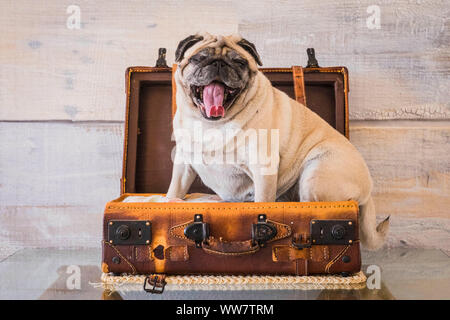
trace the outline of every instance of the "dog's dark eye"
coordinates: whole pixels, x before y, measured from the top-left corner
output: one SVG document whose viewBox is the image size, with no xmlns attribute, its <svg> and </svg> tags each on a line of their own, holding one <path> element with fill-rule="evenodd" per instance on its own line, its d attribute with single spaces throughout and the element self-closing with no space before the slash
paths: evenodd
<svg viewBox="0 0 450 320">
<path fill-rule="evenodd" d="M 233 62 L 242 67 L 248 66 L 247 65 L 247 61 L 243 59 L 234 59 Z"/>
<path fill-rule="evenodd" d="M 189 60 L 189 62 L 198 63 L 203 62 L 201 61 L 205 60 L 206 56 L 202 55 L 196 55 L 192 56 Z"/>
</svg>

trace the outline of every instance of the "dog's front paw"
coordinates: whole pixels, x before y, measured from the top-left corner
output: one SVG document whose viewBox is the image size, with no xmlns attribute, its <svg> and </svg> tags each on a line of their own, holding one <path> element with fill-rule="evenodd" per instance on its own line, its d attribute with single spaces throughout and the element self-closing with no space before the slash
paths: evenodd
<svg viewBox="0 0 450 320">
<path fill-rule="evenodd" d="M 174 198 L 164 197 L 164 202 L 173 203 L 175 203 L 186 202 L 182 199 L 178 198 Z"/>
</svg>

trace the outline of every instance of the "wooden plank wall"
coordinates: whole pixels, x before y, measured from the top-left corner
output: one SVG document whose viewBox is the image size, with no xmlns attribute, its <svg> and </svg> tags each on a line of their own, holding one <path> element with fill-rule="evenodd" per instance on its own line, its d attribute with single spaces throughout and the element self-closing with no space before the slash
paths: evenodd
<svg viewBox="0 0 450 320">
<path fill-rule="evenodd" d="M 345 65 L 350 74 L 350 139 L 364 155 L 374 179 L 376 204 L 380 218 L 391 214 L 393 224 L 388 246 L 432 247 L 450 251 L 449 231 L 450 227 L 450 121 L 449 89 L 450 85 L 450 3 L 443 0 L 400 1 L 332 0 L 275 1 L 267 0 L 232 1 L 77 1 L 81 14 L 81 29 L 67 29 L 66 22 L 70 14 L 65 12 L 72 1 L 15 0 L 0 3 L 0 124 L 0 246 L 37 246 L 86 247 L 99 246 L 103 205 L 119 194 L 119 180 L 121 175 L 124 109 L 124 70 L 130 65 L 155 65 L 158 47 L 166 47 L 168 60 L 171 65 L 178 40 L 202 29 L 216 34 L 239 32 L 256 45 L 266 67 L 306 64 L 306 47 L 315 47 L 320 66 Z M 375 4 L 380 8 L 380 29 L 367 27 L 368 7 Z"/>
</svg>

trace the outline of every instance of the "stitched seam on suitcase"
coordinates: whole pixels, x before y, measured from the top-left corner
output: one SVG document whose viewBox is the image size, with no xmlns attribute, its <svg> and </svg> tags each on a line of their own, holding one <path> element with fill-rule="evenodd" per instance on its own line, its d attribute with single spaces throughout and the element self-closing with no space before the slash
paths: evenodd
<svg viewBox="0 0 450 320">
<path fill-rule="evenodd" d="M 325 272 L 329 273 L 330 271 L 330 269 L 334 263 L 336 263 L 338 259 L 344 255 L 347 250 L 352 246 L 350 245 L 348 245 L 332 260 L 327 264 L 325 268 Z M 355 242 L 357 242 L 356 240 Z"/>
<path fill-rule="evenodd" d="M 203 246 L 202 248 L 208 253 L 218 254 L 223 255 L 229 255 L 233 256 L 251 254 L 256 252 L 259 251 L 260 247 L 258 246 L 251 246 L 251 243 L 250 246 L 248 250 L 246 251 L 239 252 L 233 251 L 235 252 L 229 252 L 212 249 L 210 246 Z M 240 241 L 228 241 L 221 239 L 219 239 L 219 243 L 221 242 L 225 244 L 233 244 L 231 243 L 244 245 L 250 242 L 248 240 Z M 217 238 L 211 237 L 209 238 L 210 243 L 215 241 L 214 240 Z"/>
<path fill-rule="evenodd" d="M 223 252 L 217 251 L 203 247 L 202 248 L 203 250 L 208 253 L 223 255 L 235 256 L 246 255 L 255 253 L 260 250 L 258 249 L 261 247 L 257 247 L 257 248 L 250 251 L 242 252 Z"/>
<path fill-rule="evenodd" d="M 151 247 L 149 246 L 145 246 L 146 248 L 147 253 L 146 255 L 148 260 L 152 261 L 154 260 L 152 256 L 151 249 Z M 139 262 L 139 249 L 136 245 L 134 248 L 134 260 L 137 262 Z"/>
<path fill-rule="evenodd" d="M 138 210 L 191 210 L 193 211 L 201 209 L 216 210 L 232 210 L 255 209 L 281 209 L 285 208 L 292 209 L 315 209 L 322 208 L 320 209 L 339 208 L 355 208 L 355 205 L 344 205 L 314 206 L 272 206 L 250 207 L 243 207 L 245 208 L 237 207 L 226 207 L 222 208 L 218 207 L 175 207 L 136 207 L 120 206 L 110 205 L 107 209 L 115 209 Z"/>
<path fill-rule="evenodd" d="M 327 246 L 323 248 L 324 254 L 324 260 L 328 260 L 329 258 L 329 247 Z"/>
<path fill-rule="evenodd" d="M 314 260 L 313 253 L 313 249 L 312 247 L 309 251 L 309 256 L 311 261 L 316 261 L 327 260 L 329 259 L 328 254 L 328 246 L 323 246 L 322 251 L 323 256 L 321 258 L 315 259 Z"/>
<path fill-rule="evenodd" d="M 172 256 L 172 251 L 175 246 L 171 246 L 166 249 L 168 251 L 165 254 L 166 259 L 170 260 L 171 261 L 189 261 L 188 250 L 187 246 L 183 246 L 183 260 L 174 260 Z"/>
<path fill-rule="evenodd" d="M 278 253 L 276 252 L 278 252 L 277 248 L 274 248 L 273 253 L 277 262 L 279 259 Z"/>
<path fill-rule="evenodd" d="M 131 267 L 133 275 L 134 274 L 136 274 L 136 270 L 134 266 L 127 260 L 116 247 L 105 241 L 102 241 L 116 251 L 117 254 Z"/>
<path fill-rule="evenodd" d="M 270 242 L 288 237 L 291 235 L 292 231 L 291 227 L 287 225 L 280 223 L 277 222 L 272 220 L 267 219 L 267 221 L 272 223 L 281 228 L 283 228 L 286 230 L 287 234 L 278 234 L 272 239 L 266 242 Z"/>
<path fill-rule="evenodd" d="M 169 234 L 173 236 L 174 237 L 184 240 L 187 240 L 192 242 L 193 241 L 184 236 L 180 236 L 174 233 L 174 230 L 182 228 L 183 229 L 188 225 L 194 222 L 192 219 L 191 221 L 174 226 L 169 229 Z"/>
<path fill-rule="evenodd" d="M 325 272 L 329 273 L 329 271 L 331 267 L 339 258 L 341 256 L 347 251 L 350 246 L 346 246 L 340 253 L 327 264 L 325 268 Z"/>
</svg>

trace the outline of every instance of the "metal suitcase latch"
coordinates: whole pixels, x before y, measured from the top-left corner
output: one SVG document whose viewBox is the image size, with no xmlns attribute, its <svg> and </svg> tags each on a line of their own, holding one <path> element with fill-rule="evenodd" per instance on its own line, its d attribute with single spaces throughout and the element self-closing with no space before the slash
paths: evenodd
<svg viewBox="0 0 450 320">
<path fill-rule="evenodd" d="M 305 242 L 302 241 L 302 235 L 292 238 L 292 246 L 299 250 L 306 248 L 311 248 L 312 245 L 337 245 L 352 244 L 355 239 L 355 230 L 353 220 L 311 220 L 310 225 L 310 235 L 305 238 Z"/>
<path fill-rule="evenodd" d="M 277 230 L 274 224 L 267 222 L 267 218 L 265 214 L 262 214 L 258 215 L 258 221 L 257 223 L 252 225 L 252 237 L 253 243 L 257 243 L 260 247 L 264 247 L 266 242 L 274 238 L 277 234 Z"/>
<path fill-rule="evenodd" d="M 352 244 L 355 239 L 356 232 L 355 231 L 355 223 L 351 220 L 341 219 L 343 220 L 311 220 L 310 227 L 311 241 L 313 245 L 345 245 Z"/>
<path fill-rule="evenodd" d="M 185 227 L 184 231 L 184 235 L 189 239 L 195 242 L 195 246 L 198 248 L 202 248 L 202 243 L 206 241 L 210 234 L 209 229 L 209 224 L 203 222 L 203 218 L 202 214 L 195 214 L 194 217 L 194 222 Z"/>
<path fill-rule="evenodd" d="M 147 245 L 151 243 L 152 237 L 151 222 L 144 220 L 112 220 L 108 222 L 108 243 L 116 245 Z"/>
</svg>

